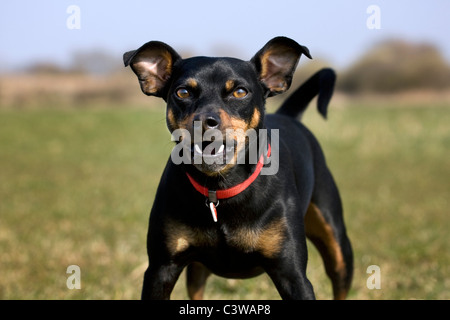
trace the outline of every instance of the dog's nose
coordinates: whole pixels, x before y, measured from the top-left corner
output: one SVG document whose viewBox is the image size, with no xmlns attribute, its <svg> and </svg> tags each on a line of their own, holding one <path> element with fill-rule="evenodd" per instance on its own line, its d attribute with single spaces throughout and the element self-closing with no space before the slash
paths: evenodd
<svg viewBox="0 0 450 320">
<path fill-rule="evenodd" d="M 218 127 L 220 123 L 220 118 L 219 120 L 217 116 L 208 116 L 205 121 L 205 124 L 208 129 L 214 129 Z"/>
<path fill-rule="evenodd" d="M 214 113 L 203 113 L 205 114 L 200 114 L 195 117 L 194 116 L 194 121 L 201 121 L 203 129 L 203 130 L 214 129 L 218 129 L 221 123 L 219 115 L 218 115 Z"/>
</svg>

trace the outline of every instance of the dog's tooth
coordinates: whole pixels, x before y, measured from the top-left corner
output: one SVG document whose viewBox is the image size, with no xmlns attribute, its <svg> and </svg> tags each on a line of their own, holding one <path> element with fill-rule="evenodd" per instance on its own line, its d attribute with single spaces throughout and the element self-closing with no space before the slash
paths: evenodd
<svg viewBox="0 0 450 320">
<path fill-rule="evenodd" d="M 195 144 L 194 147 L 195 151 L 200 154 L 202 154 L 202 151 L 198 144 Z"/>
<path fill-rule="evenodd" d="M 224 149 L 224 144 L 222 144 L 217 152 L 218 153 L 222 153 Z"/>
</svg>

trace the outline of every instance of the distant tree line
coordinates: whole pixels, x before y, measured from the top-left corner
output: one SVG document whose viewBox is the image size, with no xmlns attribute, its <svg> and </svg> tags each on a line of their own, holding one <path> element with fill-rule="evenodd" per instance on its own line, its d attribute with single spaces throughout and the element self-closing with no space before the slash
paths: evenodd
<svg viewBox="0 0 450 320">
<path fill-rule="evenodd" d="M 359 59 L 349 67 L 338 72 L 337 90 L 352 94 L 357 93 L 393 93 L 401 91 L 419 89 L 432 89 L 441 90 L 450 88 L 450 66 L 436 47 L 430 44 L 420 44 L 408 42 L 401 40 L 389 40 L 377 44 Z M 53 74 L 68 73 L 105 75 L 124 70 L 121 57 L 99 49 L 95 49 L 87 52 L 74 52 L 71 63 L 68 67 L 61 67 L 52 63 L 36 63 L 26 68 L 27 72 L 37 74 Z M 298 70 L 298 73 L 294 79 L 293 87 L 297 86 L 321 67 L 330 66 L 326 62 L 315 59 Z"/>
<path fill-rule="evenodd" d="M 392 93 L 406 90 L 423 89 L 435 89 L 440 90 L 450 88 L 450 67 L 439 51 L 435 46 L 428 44 L 416 44 L 399 40 L 390 40 L 380 43 L 371 49 L 356 62 L 347 69 L 340 72 L 337 84 L 337 88 L 342 91 L 349 93 L 363 93 L 367 92 Z"/>
<path fill-rule="evenodd" d="M 70 65 L 64 67 L 54 63 L 53 62 L 41 61 L 36 62 L 25 68 L 26 72 L 34 74 L 89 74 L 104 75 L 114 73 L 123 68 L 123 64 L 119 55 L 116 56 L 102 49 L 95 49 L 87 51 L 77 51 L 72 54 Z"/>
</svg>

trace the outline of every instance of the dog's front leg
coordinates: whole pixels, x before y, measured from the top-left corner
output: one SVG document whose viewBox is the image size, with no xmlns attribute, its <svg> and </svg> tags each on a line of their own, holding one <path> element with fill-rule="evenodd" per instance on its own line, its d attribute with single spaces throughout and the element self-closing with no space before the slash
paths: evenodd
<svg viewBox="0 0 450 320">
<path fill-rule="evenodd" d="M 284 249 L 278 257 L 274 257 L 265 261 L 264 269 L 270 277 L 275 285 L 282 299 L 295 300 L 312 300 L 316 298 L 312 286 L 306 275 L 307 255 L 306 238 L 296 233 L 296 239 L 304 239 L 296 242 L 289 238 L 285 244 Z"/>
<path fill-rule="evenodd" d="M 313 288 L 310 282 L 304 273 L 296 270 L 289 270 L 275 269 L 270 271 L 267 271 L 269 275 L 274 283 L 282 299 L 287 300 L 314 300 L 315 298 Z"/>
<path fill-rule="evenodd" d="M 164 300 L 169 300 L 171 293 L 176 282 L 180 274 L 184 267 L 172 263 L 164 265 L 153 263 L 151 262 L 144 275 L 144 280 L 141 299 L 145 299 Z"/>
<path fill-rule="evenodd" d="M 303 270 L 289 268 L 276 268 L 266 270 L 276 287 L 282 299 L 287 300 L 314 300 L 315 298 L 313 288 L 310 282 L 307 278 Z M 297 266 L 293 265 L 294 268 Z"/>
</svg>

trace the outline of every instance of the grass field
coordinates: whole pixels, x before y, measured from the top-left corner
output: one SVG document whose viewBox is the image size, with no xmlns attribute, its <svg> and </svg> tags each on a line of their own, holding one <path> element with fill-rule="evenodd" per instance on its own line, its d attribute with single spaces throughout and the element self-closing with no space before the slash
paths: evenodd
<svg viewBox="0 0 450 320">
<path fill-rule="evenodd" d="M 142 275 L 147 263 L 145 244 L 148 216 L 161 173 L 172 147 L 161 104 L 161 108 L 67 109 L 43 108 L 21 111 L 0 109 L 0 299 L 137 299 L 140 295 Z M 351 105 L 330 109 L 329 120 L 323 121 L 311 107 L 303 121 L 318 137 L 342 194 L 346 220 L 355 255 L 355 275 L 349 299 L 450 299 L 450 231 L 449 204 L 450 176 L 450 106 L 397 106 L 386 104 L 374 107 Z M 228 280 L 213 276 L 207 283 L 206 299 L 279 299 L 278 295 L 267 275 L 249 280 Z M 330 299 L 331 289 L 316 251 L 311 245 L 308 275 L 319 299 Z M 366 268 L 371 265 L 379 265 L 381 273 L 381 290 L 366 288 Z M 81 290 L 68 290 L 66 268 L 73 264 L 81 267 Z M 183 274 L 171 297 L 178 299 L 186 298 Z"/>
</svg>

